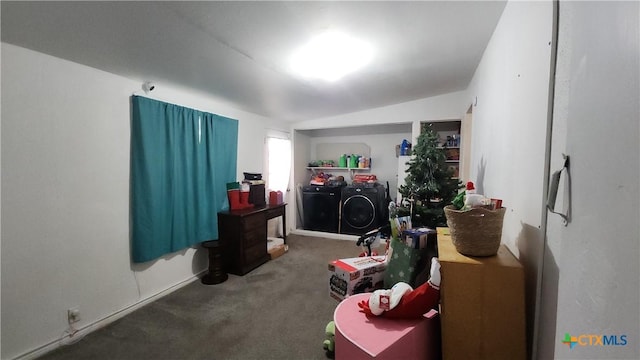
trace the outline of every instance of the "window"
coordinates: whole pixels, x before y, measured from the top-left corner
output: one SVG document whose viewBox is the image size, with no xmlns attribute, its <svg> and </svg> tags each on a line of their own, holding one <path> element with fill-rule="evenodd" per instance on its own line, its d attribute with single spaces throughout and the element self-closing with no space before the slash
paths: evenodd
<svg viewBox="0 0 640 360">
<path fill-rule="evenodd" d="M 291 168 L 291 142 L 288 138 L 288 134 L 281 134 L 273 136 L 268 134 L 266 143 L 267 171 L 267 187 L 269 191 L 281 191 L 283 194 L 283 201 L 287 201 L 288 188 Z M 277 234 L 281 227 L 282 218 L 278 218 L 269 220 L 268 235 L 273 236 L 283 235 L 283 233 Z M 281 230 L 285 232 L 286 228 Z"/>
<path fill-rule="evenodd" d="M 267 139 L 267 167 L 268 171 L 267 178 L 267 187 L 272 191 L 282 191 L 285 196 L 288 188 L 289 182 L 291 162 L 291 141 L 288 139 L 268 136 Z"/>
</svg>

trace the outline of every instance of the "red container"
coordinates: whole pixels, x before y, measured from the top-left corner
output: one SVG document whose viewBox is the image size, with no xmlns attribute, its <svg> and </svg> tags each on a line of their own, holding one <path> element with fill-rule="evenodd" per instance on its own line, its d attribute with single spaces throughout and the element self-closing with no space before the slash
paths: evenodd
<svg viewBox="0 0 640 360">
<path fill-rule="evenodd" d="M 272 205 L 277 205 L 283 203 L 283 195 L 282 191 L 270 191 L 269 196 L 269 204 Z"/>
</svg>

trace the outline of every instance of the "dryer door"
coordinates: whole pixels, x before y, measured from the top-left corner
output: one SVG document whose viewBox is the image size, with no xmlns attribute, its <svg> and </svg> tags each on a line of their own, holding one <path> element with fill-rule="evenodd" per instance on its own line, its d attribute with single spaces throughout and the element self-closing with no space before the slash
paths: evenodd
<svg viewBox="0 0 640 360">
<path fill-rule="evenodd" d="M 374 222 L 376 218 L 376 208 L 372 201 L 366 196 L 358 194 L 348 197 L 344 202 L 342 210 L 342 217 L 345 224 L 354 229 L 360 230 L 369 228 Z"/>
</svg>

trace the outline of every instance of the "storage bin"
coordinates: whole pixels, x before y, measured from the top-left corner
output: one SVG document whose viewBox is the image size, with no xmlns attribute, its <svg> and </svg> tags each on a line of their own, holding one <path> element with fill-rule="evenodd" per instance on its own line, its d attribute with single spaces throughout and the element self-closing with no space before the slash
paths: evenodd
<svg viewBox="0 0 640 360">
<path fill-rule="evenodd" d="M 448 205 L 444 209 L 453 244 L 458 252 L 464 255 L 471 256 L 491 256 L 496 254 L 500 245 L 502 232 L 503 220 L 506 210 L 506 208 L 491 210 L 484 208 L 475 208 L 466 211 L 456 210 L 454 206 Z"/>
</svg>

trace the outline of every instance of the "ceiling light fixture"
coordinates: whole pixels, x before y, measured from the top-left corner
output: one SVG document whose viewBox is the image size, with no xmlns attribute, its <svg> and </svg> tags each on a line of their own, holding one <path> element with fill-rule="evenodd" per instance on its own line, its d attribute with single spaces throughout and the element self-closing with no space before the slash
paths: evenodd
<svg viewBox="0 0 640 360">
<path fill-rule="evenodd" d="M 364 42 L 336 31 L 328 31 L 314 38 L 307 44 L 297 50 L 293 55 L 291 61 L 291 66 L 293 71 L 305 77 L 312 78 L 319 78 L 331 82 L 337 81 L 347 74 L 353 72 L 367 64 L 371 60 L 373 52 L 370 46 Z"/>
</svg>

